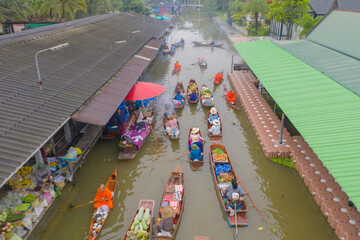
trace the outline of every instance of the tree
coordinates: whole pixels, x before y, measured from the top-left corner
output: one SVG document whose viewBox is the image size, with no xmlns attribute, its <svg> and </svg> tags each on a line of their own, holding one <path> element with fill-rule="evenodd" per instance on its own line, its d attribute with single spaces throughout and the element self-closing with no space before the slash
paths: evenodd
<svg viewBox="0 0 360 240">
<path fill-rule="evenodd" d="M 85 1 L 86 0 L 47 0 L 41 5 L 40 9 L 40 13 L 42 14 L 46 14 L 50 16 L 53 14 L 55 14 L 64 21 L 67 15 L 69 15 L 71 19 L 75 19 L 75 15 L 78 10 L 83 10 L 85 13 L 87 10 L 87 5 Z"/>
<path fill-rule="evenodd" d="M 316 17 L 315 19 L 311 16 L 309 14 L 305 14 L 296 24 L 296 28 L 299 26 L 303 27 L 302 28 L 302 30 L 299 35 L 299 38 L 301 38 L 309 32 L 321 21 L 322 17 L 320 16 Z"/>
<path fill-rule="evenodd" d="M 240 25 L 241 23 L 241 19 L 246 16 L 245 11 L 245 6 L 244 2 L 240 0 L 235 0 L 237 1 L 232 2 L 230 8 L 230 13 L 233 21 L 239 21 Z"/>
<path fill-rule="evenodd" d="M 14 21 L 23 21 L 27 20 L 27 17 L 31 15 L 33 11 L 33 8 L 28 4 L 30 3 L 23 0 L 0 0 L 0 20 L 1 22 Z"/>
<path fill-rule="evenodd" d="M 210 12 L 215 12 L 217 10 L 218 6 L 216 0 L 204 0 L 203 3 L 202 10 L 205 12 L 212 13 Z"/>
<path fill-rule="evenodd" d="M 308 5 L 309 4 L 309 0 L 274 0 L 270 5 L 270 10 L 267 17 L 270 19 L 272 18 L 275 21 L 281 22 L 281 21 L 286 24 L 285 25 L 287 30 L 287 38 L 289 41 L 291 37 L 290 32 L 291 34 L 291 29 L 294 23 L 298 21 L 302 16 L 306 15 L 309 9 L 310 9 Z"/>
<path fill-rule="evenodd" d="M 147 10 L 145 6 L 144 0 L 123 0 L 123 7 L 124 11 L 131 11 L 139 13 L 143 13 Z"/>
<path fill-rule="evenodd" d="M 255 31 L 257 35 L 258 21 L 259 13 L 263 16 L 269 11 L 269 7 L 268 3 L 264 0 L 248 0 L 246 3 L 245 7 L 247 12 L 254 15 L 255 19 Z M 289 0 L 291 1 L 293 0 Z"/>
</svg>

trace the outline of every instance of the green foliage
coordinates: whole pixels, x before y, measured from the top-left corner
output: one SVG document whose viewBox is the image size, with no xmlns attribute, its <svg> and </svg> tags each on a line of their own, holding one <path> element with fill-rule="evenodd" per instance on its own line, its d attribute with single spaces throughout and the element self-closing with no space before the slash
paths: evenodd
<svg viewBox="0 0 360 240">
<path fill-rule="evenodd" d="M 295 166 L 293 162 L 292 163 L 291 158 L 284 159 L 280 158 L 271 158 L 270 160 L 276 163 L 281 164 L 288 167 L 293 168 L 295 168 Z"/>
<path fill-rule="evenodd" d="M 237 0 L 233 2 L 232 3 L 230 7 L 230 11 L 231 17 L 234 22 L 240 23 L 242 18 L 244 18 L 246 16 L 245 9 L 245 5 L 243 1 Z"/>
<path fill-rule="evenodd" d="M 143 13 L 147 11 L 144 0 L 123 0 L 123 7 L 124 11 L 130 11 L 139 13 Z"/>
<path fill-rule="evenodd" d="M 202 3 L 203 7 L 202 5 L 202 11 L 209 13 L 215 12 L 218 7 L 216 0 L 204 0 Z"/>
<path fill-rule="evenodd" d="M 254 22 L 249 22 L 249 27 L 247 28 L 248 34 L 248 36 L 268 36 L 269 34 L 269 25 L 261 25 L 259 22 L 258 25 L 257 30 L 256 30 Z M 247 26 L 247 22 L 245 22 L 244 25 L 245 28 Z"/>
<path fill-rule="evenodd" d="M 87 5 L 85 1 L 86 0 L 48 0 L 41 4 L 39 13 L 41 14 L 39 15 L 46 15 L 50 17 L 51 18 L 55 15 L 64 20 L 68 15 L 71 19 L 75 19 L 75 15 L 78 10 L 81 10 L 85 12 L 87 11 Z"/>
<path fill-rule="evenodd" d="M 290 30 L 293 24 L 294 23 L 298 21 L 302 16 L 307 15 L 308 10 L 310 9 L 308 5 L 309 4 L 309 0 L 274 0 L 270 5 L 270 10 L 267 16 L 270 20 L 271 18 L 275 21 L 281 22 L 282 21 L 284 22 L 287 28 L 287 38 L 290 39 Z"/>
<path fill-rule="evenodd" d="M 322 18 L 321 16 L 314 18 L 308 14 L 305 14 L 296 24 L 296 29 L 299 25 L 300 26 L 303 28 L 299 35 L 299 38 L 301 38 L 307 34 L 310 31 L 320 22 Z"/>
<path fill-rule="evenodd" d="M 26 21 L 28 17 L 32 15 L 33 11 L 33 9 L 29 1 L 23 0 L 0 0 L 0 20 L 1 22 L 12 21 Z"/>
<path fill-rule="evenodd" d="M 263 15 L 264 16 L 269 11 L 269 7 L 268 3 L 264 0 L 248 0 L 246 3 L 245 7 L 245 11 L 250 14 L 254 15 L 255 19 L 255 32 L 257 35 L 258 20 L 259 14 Z"/>
</svg>

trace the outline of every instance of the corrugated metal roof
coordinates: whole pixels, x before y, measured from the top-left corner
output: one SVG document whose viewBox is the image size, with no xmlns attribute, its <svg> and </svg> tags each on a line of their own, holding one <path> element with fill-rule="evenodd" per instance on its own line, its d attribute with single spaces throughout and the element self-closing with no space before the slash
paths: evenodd
<svg viewBox="0 0 360 240">
<path fill-rule="evenodd" d="M 359 96 L 348 90 L 323 74 L 267 40 L 233 45 L 236 49 L 297 129 L 308 143 L 356 206 L 360 208 L 360 176 L 357 171 L 360 167 L 360 139 L 359 135 L 360 127 L 360 100 Z"/>
<path fill-rule="evenodd" d="M 135 83 L 150 63 L 157 53 L 162 43 L 161 41 L 155 40 L 150 40 L 140 51 L 135 54 L 117 74 L 92 97 L 81 109 L 74 114 L 72 118 L 79 121 L 101 126 L 106 124 L 119 106 Z"/>
<path fill-rule="evenodd" d="M 359 29 L 360 23 L 360 12 L 343 11 L 339 10 L 334 10 L 307 36 L 307 40 L 309 40 L 316 43 L 332 49 L 339 52 L 343 53 L 360 60 L 360 43 L 359 45 L 360 33 Z"/>
<path fill-rule="evenodd" d="M 332 5 L 334 0 L 310 0 L 309 5 L 315 12 L 318 15 L 325 15 L 329 10 Z"/>
<path fill-rule="evenodd" d="M 360 61 L 353 58 L 317 44 L 306 40 L 293 42 L 293 41 L 286 42 L 280 41 L 276 42 L 276 44 L 285 50 L 326 75 L 336 81 L 340 84 L 352 91 L 358 95 L 360 95 Z"/>
<path fill-rule="evenodd" d="M 138 51 L 153 37 L 158 38 L 169 25 L 169 23 L 146 17 L 146 26 L 144 27 L 142 15 L 117 13 L 93 17 L 45 27 L 0 37 L 0 170 L 0 186 L 38 150 L 69 118 L 78 109 L 100 88 Z M 40 69 L 45 88 L 42 92 L 39 88 L 34 58 L 36 52 L 68 41 L 70 46 L 55 52 L 50 51 L 39 54 Z M 119 40 L 127 40 L 125 44 L 111 44 Z M 131 32 L 139 30 L 141 31 L 133 34 Z"/>
</svg>

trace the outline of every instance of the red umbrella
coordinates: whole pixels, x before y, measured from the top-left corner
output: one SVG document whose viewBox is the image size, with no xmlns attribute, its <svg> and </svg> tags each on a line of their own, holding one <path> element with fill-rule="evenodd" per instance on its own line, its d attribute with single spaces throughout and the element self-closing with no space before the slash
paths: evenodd
<svg viewBox="0 0 360 240">
<path fill-rule="evenodd" d="M 129 92 L 127 96 L 126 95 L 125 100 L 135 101 L 136 100 L 142 100 L 154 97 L 159 95 L 165 91 L 165 88 L 162 86 L 157 84 L 146 82 L 137 82 L 139 83 L 135 83 L 135 84 Z"/>
</svg>

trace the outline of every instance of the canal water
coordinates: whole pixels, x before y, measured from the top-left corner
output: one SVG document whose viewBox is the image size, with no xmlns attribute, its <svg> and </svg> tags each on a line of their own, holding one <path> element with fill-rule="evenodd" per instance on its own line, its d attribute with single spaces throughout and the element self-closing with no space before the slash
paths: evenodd
<svg viewBox="0 0 360 240">
<path fill-rule="evenodd" d="M 77 181 L 75 185 L 69 184 L 64 188 L 62 197 L 56 201 L 32 234 L 29 239 L 74 240 L 87 239 L 93 208 L 90 204 L 72 211 L 60 212 L 59 210 L 82 204 L 93 199 L 100 184 L 105 182 L 116 166 L 118 170 L 118 184 L 114 202 L 114 206 L 100 235 L 98 240 L 122 239 L 134 215 L 140 199 L 152 199 L 156 201 L 155 214 L 156 217 L 165 183 L 176 166 L 183 166 L 186 187 L 185 194 L 185 207 L 176 240 L 191 240 L 196 236 L 207 236 L 214 240 L 233 239 L 233 229 L 228 226 L 215 191 L 214 182 L 210 171 L 209 158 L 209 148 L 210 140 L 206 134 L 207 128 L 206 121 L 207 109 L 186 103 L 184 109 L 176 112 L 180 121 L 181 135 L 180 140 L 170 140 L 165 134 L 162 128 L 155 132 L 159 144 L 157 146 L 152 136 L 147 139 L 137 157 L 132 160 L 118 160 L 118 140 L 99 140 L 89 154 L 83 167 L 76 173 Z M 326 240 L 337 239 L 296 170 L 276 164 L 265 158 L 258 141 L 243 110 L 235 111 L 227 106 L 223 96 L 223 86 L 215 87 L 209 79 L 213 77 L 217 71 L 230 71 L 231 56 L 235 54 L 235 62 L 240 62 L 240 58 L 226 37 L 210 19 L 197 13 L 183 16 L 175 29 L 168 38 L 169 43 L 178 42 L 181 38 L 185 38 L 186 46 L 177 50 L 174 56 L 158 56 L 144 75 L 142 80 L 156 83 L 164 86 L 166 90 L 159 98 L 156 120 L 156 128 L 161 125 L 164 104 L 170 101 L 175 85 L 179 81 L 187 85 L 190 78 L 195 78 L 199 85 L 206 84 L 214 91 L 215 106 L 220 113 L 223 123 L 223 138 L 222 143 L 226 146 L 232 160 L 235 170 L 257 207 L 265 217 L 260 216 L 247 196 L 249 226 L 239 228 L 239 239 L 255 239 L 259 240 L 279 239 L 302 240 L 307 239 Z M 195 126 L 199 127 L 206 139 L 204 158 L 205 162 L 202 171 L 195 172 L 190 169 L 187 156 L 174 160 L 187 152 L 187 140 L 189 128 Z M 194 47 L 191 41 L 212 41 L 225 43 L 224 48 L 208 48 Z M 179 76 L 170 74 L 176 59 L 183 66 Z M 201 70 L 196 63 L 198 57 L 204 57 L 208 64 L 207 70 Z M 226 77 L 223 83 L 229 87 L 229 81 Z M 262 227 L 262 231 L 257 230 Z"/>
</svg>

